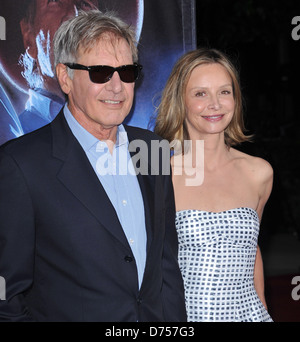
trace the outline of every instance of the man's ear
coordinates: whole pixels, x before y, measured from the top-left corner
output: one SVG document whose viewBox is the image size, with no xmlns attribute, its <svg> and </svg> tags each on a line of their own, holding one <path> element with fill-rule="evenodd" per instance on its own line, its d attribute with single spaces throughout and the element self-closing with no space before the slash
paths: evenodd
<svg viewBox="0 0 300 342">
<path fill-rule="evenodd" d="M 32 25 L 25 20 L 23 18 L 20 23 L 20 26 L 23 38 L 23 42 L 25 50 L 28 50 L 29 55 L 34 59 L 37 59 L 37 52 L 36 39 L 35 35 L 33 31 Z"/>
<path fill-rule="evenodd" d="M 67 66 L 61 63 L 59 63 L 56 67 L 56 75 L 60 86 L 63 92 L 67 95 L 68 95 L 71 89 L 72 80 L 71 79 L 68 74 Z"/>
</svg>

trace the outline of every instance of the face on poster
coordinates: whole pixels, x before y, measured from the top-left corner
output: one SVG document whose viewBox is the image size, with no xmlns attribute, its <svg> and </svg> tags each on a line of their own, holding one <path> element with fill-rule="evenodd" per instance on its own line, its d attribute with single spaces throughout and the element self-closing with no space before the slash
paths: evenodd
<svg viewBox="0 0 300 342">
<path fill-rule="evenodd" d="M 5 21 L 6 40 L 0 40 L 0 145 L 9 140 L 30 132 L 43 126 L 53 120 L 65 103 L 65 97 L 58 85 L 55 74 L 53 60 L 52 40 L 55 33 L 62 22 L 82 11 L 97 9 L 101 11 L 113 11 L 135 29 L 138 40 L 142 40 L 142 53 L 140 53 L 140 63 L 144 65 L 142 81 L 136 87 L 137 99 L 126 123 L 142 127 L 147 127 L 150 116 L 154 113 L 152 99 L 159 85 L 165 82 L 168 72 L 168 68 L 163 68 L 164 73 L 160 72 L 156 79 L 152 78 L 153 73 L 157 73 L 164 63 L 171 66 L 169 58 L 165 56 L 163 50 L 159 53 L 152 48 L 155 43 L 146 37 L 158 35 L 162 38 L 161 30 L 154 15 L 155 11 L 170 13 L 170 8 L 166 9 L 166 5 L 158 5 L 159 1 L 139 0 L 13 0 L 0 5 L 0 15 Z M 177 56 L 183 52 L 180 44 L 174 49 L 178 51 Z M 175 11 L 180 7 L 180 1 L 174 1 Z M 156 64 L 152 61 L 159 56 L 160 60 Z M 182 41 L 181 34 L 177 40 Z M 173 52 L 168 48 L 171 57 Z M 165 74 L 164 80 L 159 79 Z M 168 25 L 163 20 L 162 25 Z M 149 11 L 148 19 L 146 16 Z"/>
</svg>

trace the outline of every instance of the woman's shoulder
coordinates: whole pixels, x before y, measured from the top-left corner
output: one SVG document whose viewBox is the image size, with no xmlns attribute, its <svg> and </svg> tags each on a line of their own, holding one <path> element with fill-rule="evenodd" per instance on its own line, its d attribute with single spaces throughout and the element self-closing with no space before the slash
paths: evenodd
<svg viewBox="0 0 300 342">
<path fill-rule="evenodd" d="M 257 179 L 263 182 L 274 179 L 273 178 L 273 169 L 270 163 L 266 160 L 260 157 L 253 156 L 235 149 L 232 149 L 233 157 L 234 155 L 234 160 L 238 163 L 240 167 L 244 169 Z"/>
</svg>

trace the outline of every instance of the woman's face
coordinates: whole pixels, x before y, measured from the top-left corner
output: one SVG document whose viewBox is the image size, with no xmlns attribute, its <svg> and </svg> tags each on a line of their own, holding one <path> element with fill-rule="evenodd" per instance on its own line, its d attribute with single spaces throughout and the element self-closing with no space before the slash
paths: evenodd
<svg viewBox="0 0 300 342">
<path fill-rule="evenodd" d="M 186 88 L 185 98 L 186 110 L 186 117 L 185 119 L 189 133 L 191 138 L 195 137 L 200 138 L 204 138 L 205 135 L 212 134 L 223 134 L 225 130 L 231 121 L 234 113 L 235 106 L 235 102 L 233 94 L 232 80 L 226 69 L 221 65 L 217 63 L 206 64 L 196 67 L 192 72 Z"/>
</svg>

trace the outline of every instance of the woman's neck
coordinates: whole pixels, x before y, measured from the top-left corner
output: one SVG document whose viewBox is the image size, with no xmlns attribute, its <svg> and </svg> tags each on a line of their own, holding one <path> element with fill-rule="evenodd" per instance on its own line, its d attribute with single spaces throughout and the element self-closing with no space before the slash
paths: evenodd
<svg viewBox="0 0 300 342">
<path fill-rule="evenodd" d="M 218 134 L 211 134 L 204 136 L 198 136 L 196 140 L 195 137 L 191 137 L 192 146 L 188 153 L 192 153 L 192 159 L 196 161 L 196 155 L 199 153 L 204 153 L 204 162 L 205 168 L 209 170 L 214 169 L 228 161 L 230 157 L 230 148 L 225 144 L 224 133 Z M 203 143 L 199 143 L 200 140 Z"/>
</svg>

